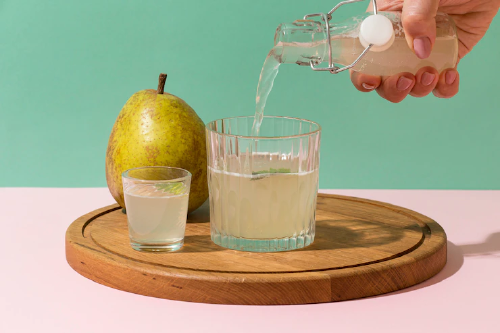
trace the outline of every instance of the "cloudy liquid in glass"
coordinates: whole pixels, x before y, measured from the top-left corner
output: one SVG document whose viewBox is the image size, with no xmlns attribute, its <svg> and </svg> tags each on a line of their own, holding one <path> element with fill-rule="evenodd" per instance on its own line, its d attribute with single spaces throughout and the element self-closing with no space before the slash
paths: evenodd
<svg viewBox="0 0 500 333">
<path fill-rule="evenodd" d="M 130 237 L 133 242 L 148 244 L 161 243 L 175 243 L 181 241 L 184 235 L 189 198 L 189 194 L 187 193 L 176 195 L 162 191 L 158 191 L 153 185 L 137 185 L 127 188 L 124 194 L 125 203 L 127 208 L 127 217 Z"/>
</svg>

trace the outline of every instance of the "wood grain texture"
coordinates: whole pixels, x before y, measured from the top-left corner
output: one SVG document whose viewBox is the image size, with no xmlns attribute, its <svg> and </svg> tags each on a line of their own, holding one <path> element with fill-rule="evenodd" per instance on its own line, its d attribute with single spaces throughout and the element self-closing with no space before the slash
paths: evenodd
<svg viewBox="0 0 500 333">
<path fill-rule="evenodd" d="M 350 197 L 320 194 L 318 199 L 315 243 L 301 250 L 273 253 L 255 253 L 230 250 L 215 245 L 211 240 L 208 214 L 195 214 L 186 228 L 185 246 L 179 251 L 172 253 L 144 253 L 133 250 L 129 244 L 126 216 L 117 205 L 102 208 L 80 217 L 68 229 L 66 235 L 66 257 L 70 266 L 82 275 L 98 283 L 118 289 L 144 295 L 177 300 L 208 303 L 233 304 L 297 304 L 339 301 L 377 295 L 409 287 L 432 277 L 442 269 L 446 262 L 446 233 L 436 222 L 418 213 L 385 203 Z"/>
</svg>

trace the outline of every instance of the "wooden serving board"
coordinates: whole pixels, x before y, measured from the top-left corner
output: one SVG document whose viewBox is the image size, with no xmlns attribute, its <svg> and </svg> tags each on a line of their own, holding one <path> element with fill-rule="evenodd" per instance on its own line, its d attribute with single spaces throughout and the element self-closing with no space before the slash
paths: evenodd
<svg viewBox="0 0 500 333">
<path fill-rule="evenodd" d="M 364 297 L 386 293 L 412 286 L 437 274 L 446 264 L 446 233 L 435 221 L 418 213 L 385 203 L 350 197 L 319 194 L 318 199 L 315 243 L 303 249 L 288 252 L 268 253 L 254 253 L 229 250 L 215 245 L 211 240 L 208 214 L 194 216 L 186 228 L 185 246 L 179 251 L 170 253 L 146 253 L 133 250 L 129 244 L 126 216 L 117 204 L 102 208 L 81 217 L 71 224 L 66 233 L 66 257 L 70 266 L 82 275 L 101 284 L 118 289 L 144 295 L 177 300 L 208 303 L 233 304 L 296 304 L 338 301 Z"/>
</svg>

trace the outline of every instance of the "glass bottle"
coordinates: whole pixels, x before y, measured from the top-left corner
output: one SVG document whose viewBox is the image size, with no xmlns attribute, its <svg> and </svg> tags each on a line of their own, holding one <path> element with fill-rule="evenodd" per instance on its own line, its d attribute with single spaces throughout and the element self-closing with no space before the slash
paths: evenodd
<svg viewBox="0 0 500 333">
<path fill-rule="evenodd" d="M 378 12 L 378 14 L 386 16 L 393 24 L 395 35 L 394 43 L 387 49 L 380 52 L 368 51 L 355 66 L 353 70 L 372 75 L 388 76 L 402 72 L 409 72 L 415 74 L 421 67 L 430 66 L 435 68 L 440 72 L 446 69 L 455 67 L 458 57 L 458 43 L 455 24 L 448 15 L 439 13 L 436 17 L 437 37 L 431 55 L 426 59 L 419 59 L 408 46 L 402 25 L 400 12 Z M 299 20 L 292 23 L 284 23 L 279 26 L 275 34 L 275 45 L 272 52 L 279 63 L 295 63 L 308 66 L 312 60 L 319 64 L 329 61 L 326 27 L 323 22 L 308 20 Z M 365 49 L 359 39 L 359 31 L 362 21 L 373 13 L 366 13 L 359 16 L 353 17 L 341 22 L 330 23 L 330 33 L 333 63 L 338 66 L 347 66 L 354 62 Z"/>
</svg>

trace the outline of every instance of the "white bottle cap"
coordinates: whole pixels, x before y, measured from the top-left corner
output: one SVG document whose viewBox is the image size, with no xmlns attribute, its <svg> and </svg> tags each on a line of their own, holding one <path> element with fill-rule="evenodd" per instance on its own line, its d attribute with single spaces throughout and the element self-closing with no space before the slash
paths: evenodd
<svg viewBox="0 0 500 333">
<path fill-rule="evenodd" d="M 370 51 L 379 52 L 387 50 L 393 43 L 395 38 L 395 34 L 391 20 L 384 16 L 379 14 L 375 15 L 372 15 L 366 18 L 361 24 L 359 34 L 359 39 L 361 43 L 365 48 L 372 44 Z"/>
</svg>

